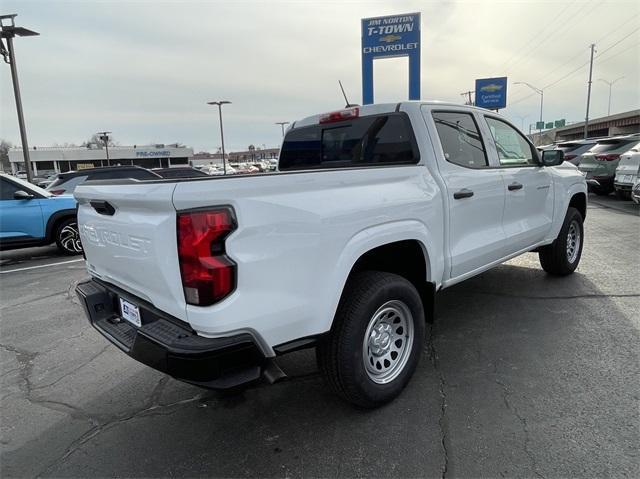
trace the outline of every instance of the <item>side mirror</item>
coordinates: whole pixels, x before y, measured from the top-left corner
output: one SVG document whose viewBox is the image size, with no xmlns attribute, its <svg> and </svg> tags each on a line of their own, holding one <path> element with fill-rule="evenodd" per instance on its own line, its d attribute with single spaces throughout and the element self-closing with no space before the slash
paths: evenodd
<svg viewBox="0 0 640 479">
<path fill-rule="evenodd" d="M 14 192 L 14 196 L 13 196 L 15 200 L 29 200 L 34 198 L 34 195 L 30 194 L 23 190 L 18 190 Z"/>
<path fill-rule="evenodd" d="M 562 164 L 564 160 L 564 152 L 561 150 L 544 150 L 542 153 L 542 162 L 543 166 L 556 166 Z"/>
</svg>

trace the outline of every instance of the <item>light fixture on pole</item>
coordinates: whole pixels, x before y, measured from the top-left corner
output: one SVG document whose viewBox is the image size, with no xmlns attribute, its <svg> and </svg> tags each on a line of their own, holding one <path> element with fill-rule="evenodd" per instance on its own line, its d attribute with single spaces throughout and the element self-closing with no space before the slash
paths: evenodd
<svg viewBox="0 0 640 479">
<path fill-rule="evenodd" d="M 520 84 L 524 85 L 528 87 L 540 95 L 540 114 L 539 121 L 542 125 L 538 125 L 542 127 L 540 128 L 539 129 L 539 133 L 541 137 L 542 129 L 543 125 L 544 126 L 543 121 L 543 102 L 544 94 L 543 90 L 536 87 L 526 82 L 516 82 L 513 84 Z"/>
<path fill-rule="evenodd" d="M 15 27 L 15 18 L 18 14 L 11 14 L 9 15 L 0 15 L 0 54 L 4 57 L 4 61 L 10 65 L 13 86 L 17 112 L 25 167 L 28 182 L 33 178 L 30 159 L 20 91 L 17 70 L 13 40 L 14 36 L 36 36 L 40 33 L 21 27 Z M 7 40 L 7 48 L 4 47 L 3 39 Z"/>
<path fill-rule="evenodd" d="M 113 132 L 107 131 L 102 131 L 97 133 L 98 136 L 99 134 L 99 139 L 103 141 L 105 146 L 106 156 L 107 162 L 107 166 L 110 166 L 110 160 L 108 147 L 108 143 L 110 139 L 108 135 Z"/>
<path fill-rule="evenodd" d="M 609 85 L 609 90 L 608 105 L 607 116 L 610 116 L 611 99 L 612 93 L 612 88 L 613 84 L 626 77 L 622 76 L 612 81 L 610 81 L 601 78 L 597 81 L 601 81 Z"/>
<path fill-rule="evenodd" d="M 287 126 L 290 122 L 286 121 L 288 122 L 275 122 L 276 125 L 280 125 L 282 130 L 282 135 L 284 138 L 284 128 L 286 124 Z"/>
<path fill-rule="evenodd" d="M 227 104 L 231 104 L 230 101 L 223 100 L 221 101 L 216 101 L 206 102 L 210 105 L 214 105 L 218 106 L 219 110 L 220 133 L 221 135 L 222 154 L 223 168 L 223 174 L 226 175 L 226 159 L 225 154 L 224 137 L 223 130 L 222 109 L 222 105 Z"/>
</svg>

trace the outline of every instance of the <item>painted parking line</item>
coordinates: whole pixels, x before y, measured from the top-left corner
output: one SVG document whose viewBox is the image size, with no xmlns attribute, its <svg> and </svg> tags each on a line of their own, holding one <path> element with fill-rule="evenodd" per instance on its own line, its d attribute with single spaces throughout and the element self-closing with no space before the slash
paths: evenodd
<svg viewBox="0 0 640 479">
<path fill-rule="evenodd" d="M 41 265 L 19 268 L 8 270 L 0 270 L 0 274 L 5 274 L 9 273 L 29 270 L 42 268 L 59 265 L 73 263 L 77 262 L 84 261 L 84 259 L 76 259 L 72 260 L 59 262 Z"/>
</svg>

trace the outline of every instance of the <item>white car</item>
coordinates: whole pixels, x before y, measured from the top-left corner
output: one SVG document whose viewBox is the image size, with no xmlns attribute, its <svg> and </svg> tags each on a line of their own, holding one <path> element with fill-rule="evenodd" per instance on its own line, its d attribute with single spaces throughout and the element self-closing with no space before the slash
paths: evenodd
<svg viewBox="0 0 640 479">
<path fill-rule="evenodd" d="M 376 407 L 395 398 L 409 381 L 424 349 L 426 322 L 433 321 L 436 293 L 525 252 L 538 251 L 542 269 L 551 275 L 570 275 L 579 264 L 584 240 L 583 222 L 587 211 L 587 187 L 584 176 L 555 149 L 541 154 L 516 127 L 496 113 L 481 108 L 436 102 L 402 102 L 358 107 L 305 118 L 288 129 L 280 152 L 279 173 L 139 182 L 82 183 L 74 192 L 79 204 L 78 219 L 90 279 L 76 288 L 92 325 L 129 356 L 179 379 L 208 388 L 231 388 L 264 378 L 271 382 L 283 376 L 274 358 L 305 347 L 316 347 L 318 363 L 330 390 L 359 407 Z"/>
<path fill-rule="evenodd" d="M 640 178 L 636 178 L 636 180 L 633 186 L 631 193 L 631 198 L 636 204 L 640 204 Z"/>
<path fill-rule="evenodd" d="M 634 185 L 637 181 L 640 170 L 640 142 L 631 149 L 622 155 L 615 171 L 615 175 L 614 186 L 617 196 L 622 199 L 630 199 L 632 190 Z"/>
</svg>

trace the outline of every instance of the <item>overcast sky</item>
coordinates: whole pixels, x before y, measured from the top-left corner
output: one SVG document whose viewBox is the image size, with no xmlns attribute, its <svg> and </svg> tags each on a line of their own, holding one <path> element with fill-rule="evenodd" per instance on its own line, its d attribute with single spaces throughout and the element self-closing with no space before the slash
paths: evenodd
<svg viewBox="0 0 640 479">
<path fill-rule="evenodd" d="M 215 150 L 220 144 L 217 111 L 204 102 L 224 98 L 233 102 L 223 110 L 227 151 L 245 149 L 249 144 L 275 146 L 280 142 L 280 127 L 274 124 L 345 106 L 336 80 L 341 79 L 352 102 L 361 103 L 360 44 L 360 18 L 417 11 L 422 13 L 422 98 L 462 103 L 461 91 L 473 90 L 475 77 L 509 76 L 509 107 L 502 112 L 526 130 L 539 114 L 539 96 L 514 81 L 526 81 L 545 90 L 544 120 L 584 120 L 590 43 L 597 45 L 590 117 L 606 116 L 609 86 L 596 79 L 622 79 L 613 86 L 612 113 L 640 108 L 640 2 L 587 0 L 565 1 L 441 2 L 423 1 L 157 1 L 70 1 L 0 0 L 0 14 L 18 13 L 17 24 L 39 31 L 41 36 L 14 40 L 30 146 L 83 142 L 100 129 L 110 130 L 121 145 L 182 142 L 199 150 Z M 376 60 L 374 68 L 376 102 L 407 99 L 407 59 Z M 9 66 L 0 62 L 0 137 L 20 145 Z"/>
</svg>

